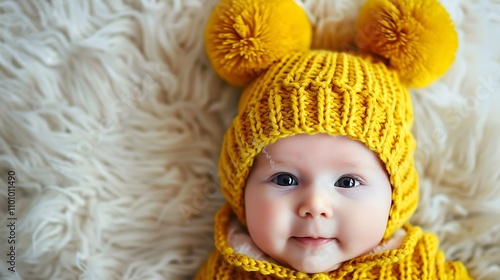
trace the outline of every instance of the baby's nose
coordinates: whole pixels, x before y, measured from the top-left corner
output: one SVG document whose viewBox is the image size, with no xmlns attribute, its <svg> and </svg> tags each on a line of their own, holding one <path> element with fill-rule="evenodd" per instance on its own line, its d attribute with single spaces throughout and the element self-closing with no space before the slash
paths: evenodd
<svg viewBox="0 0 500 280">
<path fill-rule="evenodd" d="M 326 218 L 331 218 L 333 213 L 330 196 L 324 192 L 314 189 L 303 193 L 303 197 L 301 198 L 298 210 L 298 216 L 305 218 L 309 217 L 313 218 L 317 218 L 321 217 Z"/>
</svg>

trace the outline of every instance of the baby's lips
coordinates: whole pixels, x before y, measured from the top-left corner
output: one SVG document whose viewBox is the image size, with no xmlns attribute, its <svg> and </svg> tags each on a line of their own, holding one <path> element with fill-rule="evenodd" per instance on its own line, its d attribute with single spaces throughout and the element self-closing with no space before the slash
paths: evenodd
<svg viewBox="0 0 500 280">
<path fill-rule="evenodd" d="M 301 244 L 307 246 L 315 247 L 322 246 L 335 241 L 338 240 L 335 238 L 326 238 L 320 237 L 316 238 L 312 237 L 299 237 L 293 236 L 292 239 Z"/>
</svg>

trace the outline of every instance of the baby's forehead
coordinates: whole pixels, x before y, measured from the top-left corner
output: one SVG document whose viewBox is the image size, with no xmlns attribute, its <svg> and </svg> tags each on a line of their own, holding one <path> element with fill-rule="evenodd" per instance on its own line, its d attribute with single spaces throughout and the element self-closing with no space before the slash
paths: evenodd
<svg viewBox="0 0 500 280">
<path fill-rule="evenodd" d="M 377 154 L 368 148 L 362 143 L 345 136 L 334 136 L 322 133 L 313 135 L 301 134 L 282 138 L 271 144 L 263 148 L 261 153 L 256 157 L 256 164 L 263 161 L 267 161 L 271 160 L 276 163 L 283 162 L 300 162 L 306 159 L 317 158 L 328 159 L 349 165 L 360 167 L 376 164 L 380 164 L 380 160 Z"/>
<path fill-rule="evenodd" d="M 349 153 L 354 153 L 362 155 L 369 155 L 373 152 L 365 146 L 362 142 L 348 138 L 350 137 L 338 135 L 334 136 L 323 133 L 310 135 L 308 134 L 299 134 L 282 138 L 264 148 L 268 152 L 274 152 L 277 154 L 286 156 L 295 152 L 306 152 L 310 153 L 318 151 L 322 153 L 328 153 L 330 152 L 342 155 Z"/>
</svg>

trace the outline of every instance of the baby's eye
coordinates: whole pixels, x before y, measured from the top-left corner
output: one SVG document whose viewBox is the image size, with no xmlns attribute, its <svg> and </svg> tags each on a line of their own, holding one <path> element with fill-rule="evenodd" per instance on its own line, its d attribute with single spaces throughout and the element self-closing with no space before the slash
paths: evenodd
<svg viewBox="0 0 500 280">
<path fill-rule="evenodd" d="M 335 184 L 336 187 L 347 188 L 351 188 L 360 185 L 360 182 L 354 178 L 353 177 L 345 176 L 340 178 L 339 178 Z"/>
<path fill-rule="evenodd" d="M 278 185 L 283 186 L 287 186 L 298 185 L 297 181 L 296 180 L 292 175 L 288 174 L 278 174 L 277 176 L 272 179 L 272 182 Z"/>
</svg>

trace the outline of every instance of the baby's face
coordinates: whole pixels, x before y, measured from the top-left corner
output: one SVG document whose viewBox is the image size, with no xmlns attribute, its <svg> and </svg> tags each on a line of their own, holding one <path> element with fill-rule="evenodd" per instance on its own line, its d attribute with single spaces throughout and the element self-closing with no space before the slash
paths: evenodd
<svg viewBox="0 0 500 280">
<path fill-rule="evenodd" d="M 391 186 L 384 168 L 375 154 L 361 143 L 345 137 L 334 137 L 324 134 L 297 135 L 281 139 L 266 148 L 256 159 L 245 188 L 245 207 L 247 224 L 251 237 L 260 249 L 280 263 L 306 273 L 314 273 L 331 271 L 337 269 L 341 263 L 367 253 L 376 247 L 383 238 L 391 205 Z"/>
</svg>

